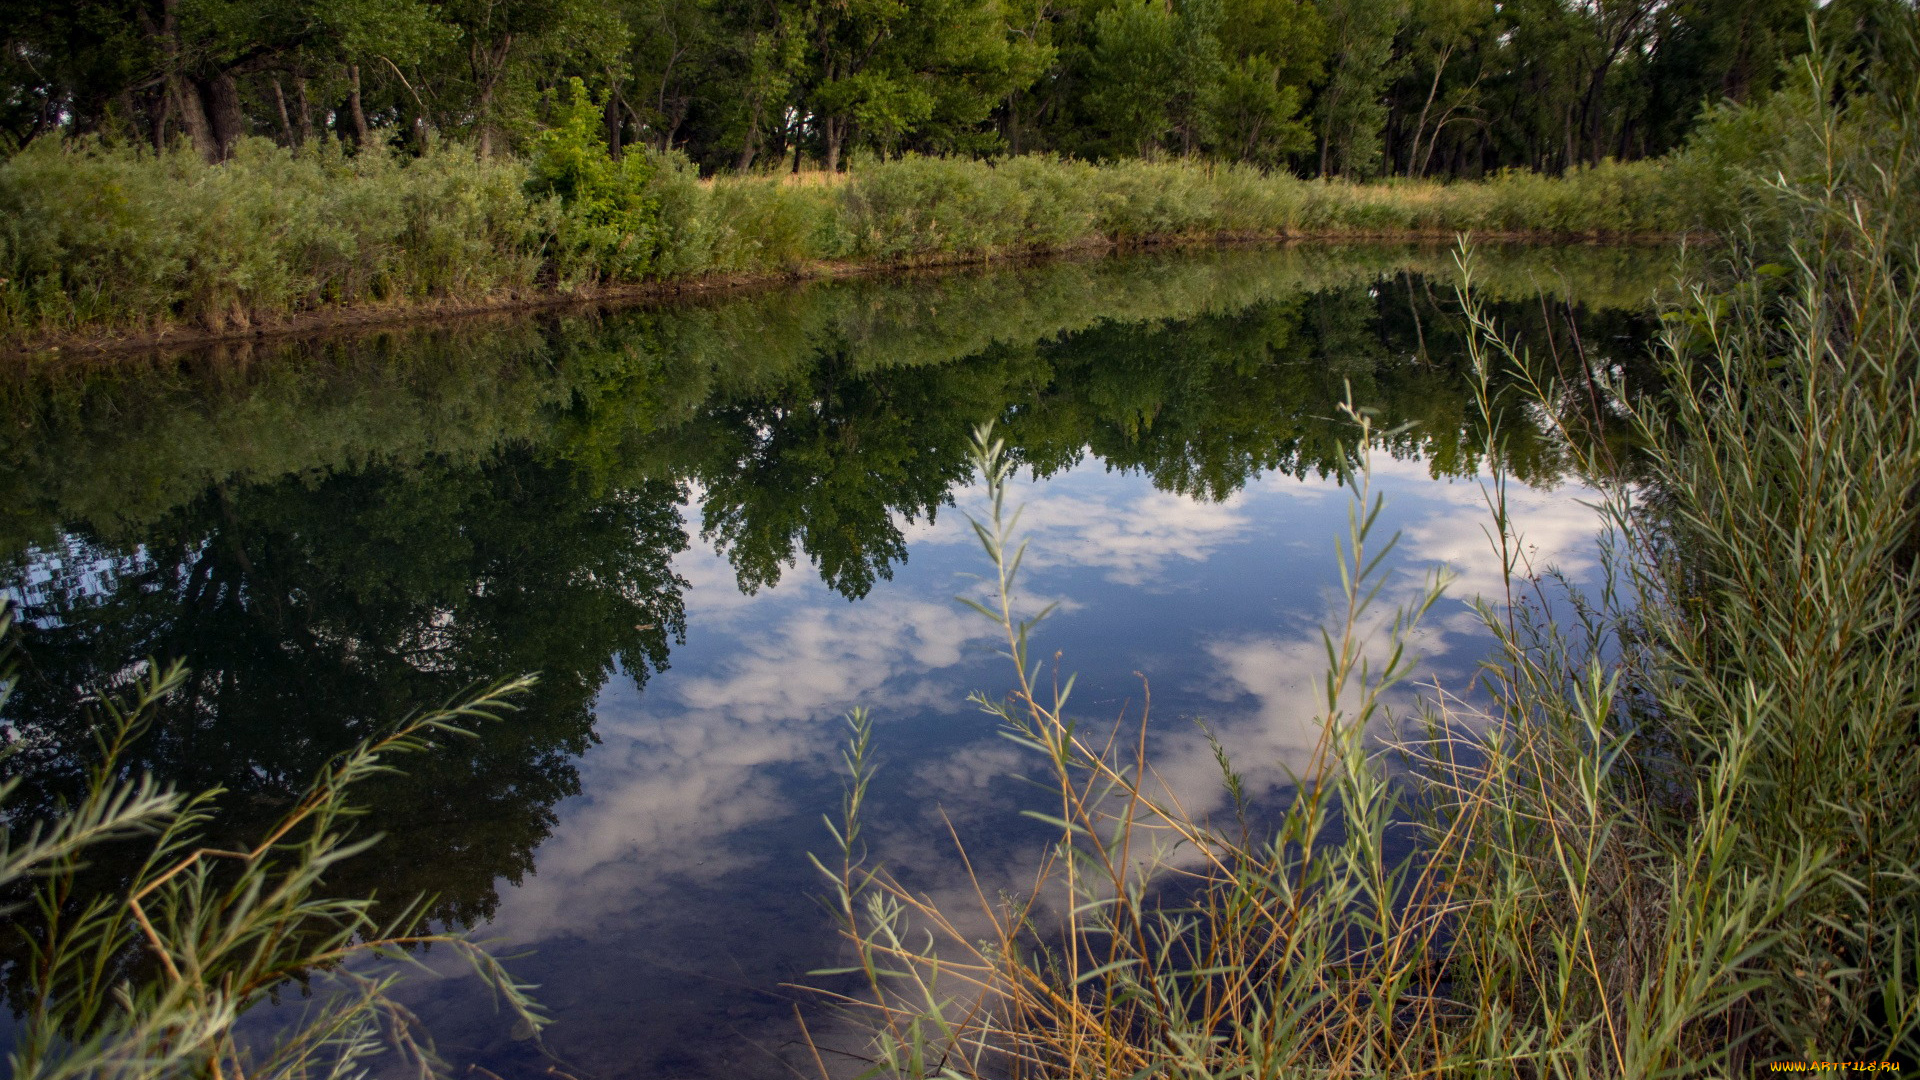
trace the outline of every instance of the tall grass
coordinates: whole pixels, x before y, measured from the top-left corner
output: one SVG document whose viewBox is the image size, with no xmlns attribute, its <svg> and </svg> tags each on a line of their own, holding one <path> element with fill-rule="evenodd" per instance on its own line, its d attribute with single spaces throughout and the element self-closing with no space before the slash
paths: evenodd
<svg viewBox="0 0 1920 1080">
<path fill-rule="evenodd" d="M 611 233 L 599 202 L 564 197 L 525 161 L 477 158 L 453 144 L 414 160 L 375 153 L 348 156 L 331 146 L 296 154 L 259 140 L 244 142 L 232 161 L 210 166 L 191 153 L 38 142 L 0 164 L 0 345 L 50 335 L 155 332 L 177 327 L 234 332 L 344 307 L 474 304 L 638 282 L 809 273 L 834 264 L 888 265 L 982 260 L 1083 247 L 1221 238 L 1446 235 L 1461 231 L 1576 237 L 1674 234 L 1691 224 L 1690 204 L 1659 163 L 1611 164 L 1557 178 L 1515 174 L 1476 184 L 1398 183 L 1363 187 L 1184 162 L 1096 165 L 1038 157 L 985 161 L 910 157 L 874 164 L 836 184 L 792 184 L 777 177 L 700 180 L 683 159 L 661 155 L 645 168 L 601 171 L 648 178 L 630 200 L 646 206 L 644 229 Z"/>
<path fill-rule="evenodd" d="M 1915 1060 L 1920 1047 L 1920 487 L 1920 332 L 1913 289 L 1920 267 L 1908 201 L 1915 187 L 1916 87 L 1858 106 L 1888 135 L 1864 158 L 1821 92 L 1809 121 L 1820 167 L 1776 182 L 1786 261 L 1732 254 L 1732 286 L 1696 292 L 1663 342 L 1666 393 L 1637 398 L 1596 371 L 1562 382 L 1501 339 L 1465 290 L 1482 375 L 1511 364 L 1547 414 L 1629 426 L 1642 454 L 1630 469 L 1569 429 L 1568 443 L 1603 490 L 1609 574 L 1595 592 L 1570 595 L 1525 563 L 1497 470 L 1485 489 L 1508 592 L 1479 606 L 1496 648 L 1483 673 L 1484 698 L 1433 690 L 1412 722 L 1380 723 L 1385 691 L 1408 672 L 1406 634 L 1443 585 L 1431 579 L 1368 648 L 1362 631 L 1382 588 L 1383 542 L 1366 468 L 1371 423 L 1356 409 L 1351 526 L 1339 553 L 1344 609 L 1328 635 L 1318 743 L 1285 811 L 1268 827 L 1203 818 L 1155 771 L 1147 725 L 1099 731 L 1075 720 L 1029 656 L 1034 625 L 1013 600 L 1022 553 L 1002 449 L 982 432 L 976 454 L 993 503 L 976 530 L 996 573 L 984 614 L 1001 627 L 1015 671 L 1010 695 L 976 699 L 1050 776 L 1054 841 L 1017 895 L 979 895 L 977 912 L 944 908 L 867 861 L 857 822 L 871 760 L 866 719 L 856 716 L 848 806 L 825 869 L 866 994 L 847 1003 L 866 1014 L 880 1074 L 911 1077 L 1648 1076 L 1730 1075 L 1770 1062 Z M 1219 750 L 1220 782 L 1237 805 L 1243 794 L 1235 762 Z M 1410 857 L 1388 842 L 1397 828 L 1419 838 Z M 1497 453 L 1497 410 L 1482 396 Z"/>
<path fill-rule="evenodd" d="M 393 772 L 392 758 L 469 734 L 468 725 L 496 720 L 531 680 L 504 683 L 455 706 L 411 717 L 327 763 L 306 793 L 254 846 L 240 851 L 208 847 L 204 838 L 222 792 L 178 792 L 145 775 L 128 776 L 124 757 L 149 726 L 156 706 L 184 682 L 184 668 L 147 664 L 122 695 L 103 695 L 97 702 L 96 754 L 88 764 L 86 797 L 53 820 L 21 821 L 4 812 L 16 781 L 0 783 L 0 909 L 30 941 L 30 967 L 8 1064 L 16 1078 L 114 1077 L 129 1080 L 178 1076 L 288 1078 L 360 1075 L 378 1054 L 397 1053 L 401 1067 L 424 1073 L 438 1067 L 430 1043 L 392 993 L 410 948 L 439 943 L 466 955 L 521 1025 L 536 1032 L 545 1020 L 526 992 L 492 957 L 463 938 L 422 929 L 418 902 L 383 922 L 374 919 L 374 899 L 328 896 L 328 873 L 378 840 L 351 836 L 351 789 L 377 774 Z M 337 984 L 268 1040 L 245 1040 L 237 1030 L 240 1017 L 287 987 L 330 974 Z M 0 607 L 0 705 L 13 686 L 11 608 Z M 131 873 L 101 881 L 109 867 L 131 867 Z"/>
</svg>

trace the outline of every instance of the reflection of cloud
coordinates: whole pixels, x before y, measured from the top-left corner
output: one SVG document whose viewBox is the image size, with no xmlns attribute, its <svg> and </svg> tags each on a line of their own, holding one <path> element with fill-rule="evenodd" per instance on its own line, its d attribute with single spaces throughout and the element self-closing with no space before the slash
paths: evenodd
<svg viewBox="0 0 1920 1080">
<path fill-rule="evenodd" d="M 782 762 L 819 759 L 829 747 L 801 731 L 774 726 L 755 731 L 733 723 L 705 724 L 687 718 L 674 724 L 651 723 L 625 714 L 638 703 L 602 701 L 602 745 L 584 762 L 582 780 L 588 794 L 567 808 L 564 826 L 540 848 L 536 873 L 506 895 L 488 933 L 519 943 L 572 934 L 591 934 L 613 921 L 632 918 L 647 893 L 669 889 L 675 880 L 710 880 L 751 865 L 751 856 L 725 845 L 724 838 L 742 827 L 789 811 L 764 768 Z"/>
<path fill-rule="evenodd" d="M 835 719 L 850 707 L 866 703 L 893 717 L 934 706 L 961 708 L 961 690 L 939 676 L 995 637 L 993 625 L 940 596 L 883 586 L 860 603 L 846 603 L 805 574 L 750 597 L 737 593 L 730 566 L 706 544 L 696 542 L 675 564 L 688 581 L 693 648 L 719 638 L 726 650 L 694 672 L 656 679 L 645 701 L 611 693 L 600 703 L 602 745 L 582 765 L 587 795 L 567 808 L 565 826 L 540 850 L 538 875 L 507 897 L 494 929 L 517 940 L 591 933 L 630 914 L 675 881 L 716 881 L 764 858 L 730 841 L 742 828 L 799 813 L 774 777 L 776 766 L 832 769 L 843 731 Z M 1097 566 L 1112 583 L 1134 586 L 1171 577 L 1179 564 L 1204 562 L 1230 544 L 1306 531 L 1329 539 L 1319 557 L 1275 552 L 1309 580 L 1333 578 L 1332 534 L 1343 514 L 1337 486 L 1269 477 L 1223 503 L 1198 502 L 1088 470 L 1024 488 L 1010 503 L 1023 506 L 1032 584 L 1048 585 L 1047 572 Z M 1213 699 L 1209 723 L 1254 792 L 1271 792 L 1306 765 L 1318 739 L 1324 656 L 1314 615 L 1295 609 L 1274 612 L 1293 628 L 1219 637 L 1203 645 L 1202 697 Z M 1421 564 L 1443 561 L 1459 574 L 1455 597 L 1497 590 L 1499 561 L 1488 541 L 1480 485 L 1431 481 L 1420 464 L 1378 460 L 1375 477 L 1403 534 L 1400 569 L 1372 615 L 1374 644 L 1385 649 L 1384 622 L 1419 589 Z M 915 786 L 960 821 L 990 829 L 996 814 L 1012 814 L 1002 777 L 1028 765 L 1005 744 L 989 739 L 917 766 Z M 1594 516 L 1567 492 L 1539 492 L 1517 485 L 1507 494 L 1514 519 L 1538 554 L 1575 571 L 1589 563 Z M 1224 809 L 1224 792 L 1211 750 L 1200 732 L 1163 712 L 1154 724 L 1155 770 L 1181 802 L 1197 813 Z M 946 851 L 937 817 L 890 825 L 930 891 L 950 897 L 963 886 Z M 1444 608 L 1416 644 L 1431 660 L 1473 629 L 1470 615 Z M 975 543 L 962 514 L 907 527 L 917 548 Z M 1031 863 L 1017 851 L 1029 843 L 1006 836 L 992 841 L 1003 856 L 975 866 L 998 888 L 1018 886 L 1000 874 Z M 979 507 L 983 493 L 975 486 L 956 497 L 962 509 Z M 1320 502 L 1311 516 L 1298 515 L 1301 498 Z"/>
<path fill-rule="evenodd" d="M 1248 510 L 1245 491 L 1218 502 L 1199 500 L 1148 487 L 1145 483 L 1126 484 L 1137 491 L 1117 497 L 1103 475 L 1076 473 L 1042 482 L 1018 484 L 1008 497 L 1008 509 L 1021 508 L 1020 533 L 1031 542 L 1025 565 L 1035 571 L 1065 566 L 1083 566 L 1105 570 L 1108 581 L 1137 587 L 1154 581 L 1174 559 L 1203 563 L 1224 545 L 1251 538 L 1255 523 Z M 985 489 L 977 484 L 955 491 L 954 501 L 963 512 L 914 531 L 912 538 L 923 543 L 975 542 L 963 513 L 971 513 L 984 520 L 987 511 Z M 1321 493 L 1313 486 L 1289 487 L 1288 497 L 1314 498 Z"/>
<path fill-rule="evenodd" d="M 1405 490 L 1412 504 L 1421 508 L 1418 518 L 1403 528 L 1402 542 L 1411 557 L 1446 564 L 1456 575 L 1448 594 L 1464 601 L 1481 595 L 1493 600 L 1505 595 L 1500 558 L 1492 536 L 1493 516 L 1487 505 L 1492 490 L 1481 481 L 1432 481 L 1421 462 L 1394 462 L 1382 456 L 1374 464 L 1376 479 L 1391 485 L 1388 501 L 1391 508 L 1395 490 Z M 1569 486 L 1547 491 L 1512 481 L 1505 492 L 1506 507 L 1523 561 L 1515 570 L 1520 575 L 1553 567 L 1577 577 L 1598 565 L 1595 537 L 1603 521 L 1590 504 L 1600 497 L 1591 489 Z M 1440 506 L 1433 511 L 1424 508 L 1435 502 Z"/>
<path fill-rule="evenodd" d="M 562 822 L 539 852 L 537 873 L 506 893 L 490 934 L 539 946 L 554 962 L 552 982 L 582 987 L 580 1012 L 618 1026 L 620 980 L 644 968 L 658 984 L 632 1015 L 673 1015 L 647 1030 L 670 1031 L 686 1017 L 734 1008 L 741 995 L 688 981 L 720 956 L 742 965 L 738 985 L 772 986 L 828 959 L 835 941 L 821 923 L 777 923 L 817 882 L 802 853 L 827 846 L 818 814 L 832 809 L 844 710 L 865 703 L 885 722 L 912 712 L 945 716 L 879 730 L 883 765 L 865 835 L 875 855 L 974 937 L 988 928 L 975 885 L 989 898 L 1026 892 L 1053 836 L 1017 811 L 1047 797 L 1018 781 L 1044 766 L 1038 756 L 985 733 L 992 723 L 962 703 L 996 628 L 948 599 L 953 591 L 977 587 L 944 571 L 988 569 L 962 512 L 943 510 L 937 521 L 901 522 L 915 568 L 850 604 L 805 572 L 744 597 L 726 560 L 697 538 L 674 566 L 687 580 L 688 644 L 641 695 L 618 682 L 598 702 L 600 745 L 581 762 L 584 795 L 562 807 Z M 1021 530 L 1031 540 L 1021 606 L 1029 611 L 1048 591 L 1073 595 L 1063 629 L 1154 649 L 1159 663 L 1151 748 L 1156 775 L 1192 814 L 1220 816 L 1227 805 L 1211 747 L 1185 716 L 1201 710 L 1256 796 L 1271 808 L 1290 770 L 1303 770 L 1318 739 L 1325 654 L 1318 635 L 1336 579 L 1333 537 L 1344 529 L 1346 495 L 1334 484 L 1267 476 L 1224 503 L 1195 502 L 1091 467 L 1020 489 L 1008 502 L 1026 507 Z M 1434 482 L 1421 465 L 1378 460 L 1375 475 L 1388 506 L 1376 544 L 1399 527 L 1398 569 L 1372 616 L 1378 650 L 1396 604 L 1416 594 L 1424 566 L 1442 560 L 1461 575 L 1451 595 L 1498 594 L 1499 562 L 1482 527 L 1488 520 L 1479 484 Z M 1508 503 L 1536 556 L 1579 574 L 1592 564 L 1593 513 L 1573 503 L 1578 491 L 1537 492 L 1514 485 Z M 1486 642 L 1469 613 L 1452 604 L 1436 609 L 1416 645 L 1431 660 L 1467 665 Z M 1241 589 L 1230 603 L 1182 621 L 1178 640 L 1154 626 L 1158 603 L 1141 587 Z M 959 713 L 981 726 L 938 730 L 940 751 L 915 750 L 914 741 Z M 983 511 L 978 486 L 956 492 L 957 511 Z M 953 853 L 949 819 L 973 858 L 971 872 Z M 983 683 L 1004 689 L 1009 672 L 1000 660 Z M 858 1046 L 854 1033 L 835 1029 L 828 1039 Z"/>
<path fill-rule="evenodd" d="M 862 703 L 894 716 L 946 700 L 949 691 L 930 684 L 927 674 L 960 663 L 969 644 L 991 636 L 992 624 L 960 607 L 880 590 L 859 604 L 847 604 L 810 578 L 798 577 L 739 602 L 687 605 L 702 614 L 689 637 L 722 634 L 729 649 L 702 675 L 656 680 L 644 701 L 611 689 L 598 705 L 601 745 L 581 765 L 586 795 L 567 807 L 565 825 L 540 849 L 537 874 L 506 897 L 492 931 L 519 941 L 593 932 L 604 922 L 629 917 L 644 896 L 688 879 L 711 881 L 751 865 L 755 857 L 727 846 L 726 839 L 743 827 L 792 813 L 770 770 L 785 763 L 830 768 L 845 732 L 835 719 Z M 739 595 L 717 569 L 726 564 L 703 549 L 676 564 L 696 589 Z"/>
<path fill-rule="evenodd" d="M 1243 511 L 1243 494 L 1218 503 L 1202 502 L 1155 490 L 1122 505 L 1075 495 L 1044 495 L 1031 501 L 1024 522 L 1029 526 L 1037 568 L 1066 564 L 1106 569 L 1108 580 L 1127 585 L 1143 585 L 1159 577 L 1163 566 L 1174 558 L 1203 563 L 1220 545 L 1242 538 L 1252 523 Z"/>
<path fill-rule="evenodd" d="M 804 608 L 770 627 L 740 635 L 737 653 L 718 674 L 679 681 L 673 691 L 690 713 L 722 713 L 734 721 L 813 720 L 867 700 L 893 674 L 904 669 L 930 670 L 958 664 L 964 643 L 988 636 L 992 625 L 954 605 L 887 595 L 856 605 Z M 887 703 L 891 709 L 911 703 L 890 694 Z"/>
</svg>

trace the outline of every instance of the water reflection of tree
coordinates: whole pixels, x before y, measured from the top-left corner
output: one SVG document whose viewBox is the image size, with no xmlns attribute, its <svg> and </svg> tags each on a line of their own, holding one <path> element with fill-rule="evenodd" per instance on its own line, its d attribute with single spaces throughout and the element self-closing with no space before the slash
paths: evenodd
<svg viewBox="0 0 1920 1080">
<path fill-rule="evenodd" d="M 690 455 L 676 467 L 706 488 L 705 533 L 732 562 L 745 589 L 765 587 L 804 555 L 830 585 L 854 599 L 907 556 L 901 523 L 933 516 L 967 474 L 966 440 L 971 424 L 996 417 L 1016 457 L 1044 475 L 1077 463 L 1089 452 L 1111 467 L 1141 471 L 1162 488 L 1204 498 L 1225 498 L 1261 472 L 1331 475 L 1351 446 L 1351 430 L 1338 409 L 1350 389 L 1356 403 L 1378 409 L 1382 429 L 1406 426 L 1388 447 L 1398 456 L 1424 458 L 1437 475 L 1469 475 L 1478 467 L 1485 426 L 1469 390 L 1470 371 L 1458 312 L 1412 279 L 1276 299 L 1231 312 L 1162 324 L 1099 323 L 1076 334 L 1020 346 L 998 345 L 951 364 L 858 370 L 833 346 L 778 391 L 714 402 L 683 430 Z M 1529 483 L 1554 483 L 1570 466 L 1562 445 L 1535 410 L 1514 408 L 1503 419 L 1512 470 Z M 1637 315 L 1575 313 L 1609 354 L 1591 362 L 1639 364 L 1648 324 Z M 1563 314 L 1516 303 L 1495 309 L 1519 339 L 1545 345 L 1548 328 Z"/>
<path fill-rule="evenodd" d="M 89 743 L 80 705 L 89 689 L 121 682 L 131 657 L 182 657 L 193 667 L 189 686 L 171 702 L 131 762 L 188 789 L 223 786 L 221 832 L 248 836 L 304 787 L 323 761 L 383 723 L 505 673 L 541 671 L 542 683 L 511 720 L 407 763 L 407 775 L 369 788 L 367 829 L 389 834 L 379 857 L 348 863 L 334 885 L 348 892 L 397 898 L 435 893 L 434 915 L 464 925 L 491 913 L 497 879 L 519 880 L 553 823 L 554 802 L 579 790 L 574 761 L 594 741 L 592 702 L 617 663 L 639 683 L 667 662 L 669 639 L 682 632 L 681 582 L 669 561 L 686 544 L 673 485 L 655 482 L 613 492 L 596 490 L 576 468 L 508 446 L 482 466 L 454 467 L 432 460 L 231 488 L 216 486 L 164 518 L 136 543 L 110 547 L 77 535 L 59 573 L 27 590 L 25 650 L 30 667 L 5 717 L 24 751 L 6 764 L 29 783 L 17 806 L 29 812 L 71 792 Z"/>
<path fill-rule="evenodd" d="M 368 828 L 391 834 L 374 855 L 344 867 L 334 886 L 354 894 L 437 894 L 436 916 L 469 925 L 492 912 L 496 882 L 527 874 L 560 799 L 579 790 L 573 762 L 593 741 L 592 701 L 617 666 L 642 683 L 682 629 L 681 589 L 669 563 L 687 542 L 678 507 L 689 484 L 703 493 L 703 528 L 748 590 L 771 585 L 803 559 L 842 595 L 860 598 L 907 556 L 904 523 L 933 516 L 969 476 L 967 437 L 974 423 L 994 417 L 1019 459 L 1044 476 L 1093 457 L 1195 498 L 1227 498 L 1260 472 L 1331 473 L 1351 436 L 1337 408 L 1348 390 L 1388 428 L 1410 423 L 1391 448 L 1447 476 L 1473 472 L 1483 442 L 1452 292 L 1406 275 L 1208 307 L 1199 289 L 1182 318 L 1101 320 L 1080 309 L 1028 313 L 1030 323 L 1075 329 L 941 354 L 981 313 L 961 304 L 905 305 L 901 328 L 840 296 L 847 319 L 790 302 L 778 351 L 739 352 L 740 332 L 725 312 L 639 312 L 551 321 L 487 352 L 486 375 L 451 368 L 462 348 L 442 334 L 425 364 L 357 360 L 328 379 L 263 377 L 273 392 L 223 398 L 200 387 L 155 394 L 103 380 L 63 406 L 11 391 L 45 416 L 70 408 L 70 442 L 0 436 L 0 459 L 20 463 L 20 476 L 60 477 L 64 453 L 98 474 L 54 496 L 16 500 L 9 538 L 66 536 L 64 558 L 18 558 L 11 577 L 26 584 L 30 673 L 3 718 L 25 749 L 1 767 L 26 777 L 25 798 L 43 808 L 72 789 L 88 742 L 78 705 L 88 689 L 115 684 L 136 657 L 185 657 L 196 672 L 135 761 L 183 787 L 227 787 L 221 830 L 238 836 L 273 814 L 325 759 L 379 724 L 480 681 L 536 670 L 545 680 L 523 713 L 469 741 L 408 763 L 409 774 L 371 789 Z M 1642 316 L 1580 312 L 1582 365 L 1634 365 L 1649 329 Z M 1516 409 L 1505 422 L 1516 475 L 1544 484 L 1567 465 L 1536 412 Z M 208 471 L 196 484 L 175 464 L 155 474 L 140 448 L 205 430 Z M 1567 313 L 1517 302 L 1495 308 L 1516 334 L 1556 357 L 1546 335 Z M 135 400 L 147 404 L 140 427 L 124 431 L 111 418 Z M 935 343 L 888 360 L 883 341 Z M 448 418 L 486 419 L 444 436 Z"/>
</svg>

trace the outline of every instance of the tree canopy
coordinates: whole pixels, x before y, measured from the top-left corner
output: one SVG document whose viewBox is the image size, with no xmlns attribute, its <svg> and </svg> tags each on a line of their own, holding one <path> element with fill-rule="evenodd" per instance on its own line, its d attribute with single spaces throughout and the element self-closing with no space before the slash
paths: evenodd
<svg viewBox="0 0 1920 1080">
<path fill-rule="evenodd" d="M 464 140 L 484 155 L 522 151 L 540 130 L 570 116 L 572 79 L 586 87 L 614 154 L 635 143 L 684 152 L 706 170 L 842 165 L 856 154 L 1045 152 L 1091 159 L 1196 155 L 1312 174 L 1474 176 L 1514 167 L 1554 171 L 1603 159 L 1658 155 L 1679 144 L 1708 105 L 1766 96 L 1807 41 L 1810 17 L 1839 50 L 1870 53 L 1878 30 L 1913 11 L 1909 0 L 1291 0 L 561 0 L 0 0 L 0 149 L 54 134 L 191 145 L 217 161 L 247 134 L 298 146 L 320 138 L 418 148 L 436 136 Z"/>
</svg>

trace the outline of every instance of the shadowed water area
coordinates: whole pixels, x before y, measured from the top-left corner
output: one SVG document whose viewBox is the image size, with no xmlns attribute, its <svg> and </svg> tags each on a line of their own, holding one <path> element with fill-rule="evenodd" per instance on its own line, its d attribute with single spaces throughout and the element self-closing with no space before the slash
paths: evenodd
<svg viewBox="0 0 1920 1080">
<path fill-rule="evenodd" d="M 180 788 L 224 787 L 217 835 L 250 838 L 287 806 L 326 759 L 395 719 L 506 675 L 541 673 L 522 711 L 365 789 L 363 829 L 386 839 L 330 877 L 332 889 L 399 902 L 426 892 L 436 921 L 497 943 L 556 1020 L 537 1041 L 511 1028 L 476 981 L 450 968 L 403 991 L 458 1073 L 475 1064 L 505 1077 L 770 1077 L 817 1070 L 795 1017 L 803 1015 L 831 1071 L 858 1071 L 859 1035 L 795 983 L 852 990 L 809 971 L 845 961 L 806 851 L 827 851 L 846 709 L 873 710 L 882 761 L 868 810 L 868 843 L 909 884 L 960 907 L 973 889 L 948 830 L 965 839 L 982 889 L 1015 891 L 1050 832 L 1017 813 L 1040 796 L 1020 781 L 1031 765 L 965 698 L 1008 688 L 990 623 L 953 601 L 987 566 L 963 516 L 982 507 L 966 448 L 972 426 L 991 419 L 1021 465 L 1031 598 L 1061 601 L 1035 644 L 1079 676 L 1075 709 L 1090 725 L 1137 717 L 1150 685 L 1155 762 L 1202 807 L 1225 805 L 1203 720 L 1269 806 L 1311 746 L 1323 623 L 1350 500 L 1335 478 L 1353 435 L 1338 406 L 1348 392 L 1394 433 L 1373 459 L 1405 595 L 1435 563 L 1460 576 L 1418 639 L 1432 674 L 1464 681 L 1487 647 L 1467 600 L 1501 587 L 1484 529 L 1482 441 L 1449 252 L 1372 246 L 1124 257 L 900 280 L 826 282 L 696 303 L 536 315 L 97 362 L 34 361 L 0 378 L 0 586 L 23 607 L 23 679 L 1 718 L 22 817 L 73 796 L 90 746 L 85 696 L 127 682 L 143 658 L 184 658 L 193 674 L 132 758 Z M 1673 279 L 1670 251 L 1579 247 L 1482 251 L 1478 282 L 1500 322 L 1578 388 L 1585 373 L 1644 374 L 1654 294 Z M 1513 512 L 1538 564 L 1591 575 L 1595 521 L 1543 408 L 1507 406 Z M 30 925 L 0 941 L 9 1003 L 17 1005 Z"/>
</svg>

